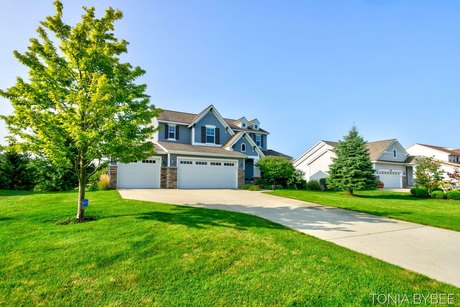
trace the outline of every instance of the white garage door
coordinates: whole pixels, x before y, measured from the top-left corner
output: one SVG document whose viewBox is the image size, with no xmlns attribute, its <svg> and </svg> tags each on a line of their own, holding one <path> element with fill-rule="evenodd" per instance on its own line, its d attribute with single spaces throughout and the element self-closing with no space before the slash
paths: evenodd
<svg viewBox="0 0 460 307">
<path fill-rule="evenodd" d="M 229 188 L 233 189 L 238 187 L 238 161 L 234 160 L 206 159 L 178 158 L 178 188 L 189 189 L 208 189 Z"/>
<path fill-rule="evenodd" d="M 118 163 L 117 178 L 117 188 L 137 188 L 141 189 L 148 188 L 160 188 L 161 159 L 160 157 L 150 158 L 151 159 L 126 164 L 122 163 Z"/>
<path fill-rule="evenodd" d="M 379 180 L 383 182 L 384 184 L 384 188 L 402 188 L 401 179 L 401 174 L 400 172 L 381 170 L 379 171 L 378 172 Z"/>
</svg>

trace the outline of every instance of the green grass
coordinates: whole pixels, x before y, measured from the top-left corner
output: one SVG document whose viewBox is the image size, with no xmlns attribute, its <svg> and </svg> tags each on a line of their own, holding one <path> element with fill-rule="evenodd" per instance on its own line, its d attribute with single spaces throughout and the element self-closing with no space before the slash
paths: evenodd
<svg viewBox="0 0 460 307">
<path fill-rule="evenodd" d="M 300 304 L 332 306 L 337 305 L 369 305 L 373 293 L 411 294 L 416 293 L 454 293 L 460 300 L 460 289 L 430 279 L 414 273 L 253 216 L 238 213 L 136 201 L 122 200 L 116 191 L 94 192 L 88 193 L 90 204 L 87 215 L 98 219 L 90 222 L 62 225 L 57 223 L 75 215 L 76 193 L 25 193 L 0 191 L 0 305 L 130 305 L 277 305 Z"/>
<path fill-rule="evenodd" d="M 355 192 L 355 196 L 349 196 L 346 192 L 338 191 L 317 191 L 295 190 L 276 190 L 268 193 L 269 194 L 290 198 L 336 207 L 358 211 L 422 224 L 460 231 L 460 201 L 435 199 L 424 199 L 412 197 L 409 193 L 394 192 L 381 190 L 373 191 L 365 191 Z"/>
</svg>

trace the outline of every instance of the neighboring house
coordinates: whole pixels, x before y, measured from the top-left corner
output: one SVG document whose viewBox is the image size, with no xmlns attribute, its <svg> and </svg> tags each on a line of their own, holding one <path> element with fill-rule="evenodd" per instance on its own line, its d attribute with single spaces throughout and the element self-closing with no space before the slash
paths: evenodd
<svg viewBox="0 0 460 307">
<path fill-rule="evenodd" d="M 265 156 L 280 154 L 274 151 L 268 150 L 267 143 L 269 133 L 260 127 L 260 122 L 256 119 L 248 121 L 245 117 L 236 120 L 223 118 L 216 108 L 212 105 L 197 114 L 166 110 L 162 111 L 158 117 L 153 119 L 153 125 L 161 128 L 153 137 L 156 152 L 155 156 L 145 160 L 126 164 L 120 163 L 112 163 L 109 171 L 113 180 L 112 185 L 118 188 L 239 188 L 247 181 L 261 176 L 259 169 L 255 166 L 259 159 Z"/>
<path fill-rule="evenodd" d="M 386 140 L 366 143 L 368 148 L 371 161 L 376 172 L 377 179 L 383 182 L 385 188 L 401 188 L 409 186 L 413 186 L 413 173 L 414 159 L 396 139 Z M 320 141 L 294 161 L 295 168 L 305 173 L 305 180 L 317 180 L 328 177 L 329 166 L 332 162 L 332 159 L 336 156 L 334 150 L 338 143 L 329 141 Z"/>
<path fill-rule="evenodd" d="M 441 168 L 443 169 L 445 178 L 448 179 L 447 173 L 452 173 L 456 168 L 460 170 L 460 149 L 454 149 L 438 146 L 422 144 L 417 144 L 417 143 L 406 149 L 408 153 L 414 156 L 418 156 L 433 157 L 441 162 Z"/>
</svg>

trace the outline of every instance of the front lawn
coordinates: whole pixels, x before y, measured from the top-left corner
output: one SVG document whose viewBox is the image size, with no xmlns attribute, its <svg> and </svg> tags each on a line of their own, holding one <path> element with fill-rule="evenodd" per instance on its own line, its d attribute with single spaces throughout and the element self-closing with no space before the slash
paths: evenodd
<svg viewBox="0 0 460 307">
<path fill-rule="evenodd" d="M 317 191 L 295 190 L 276 190 L 268 193 L 274 195 L 301 200 L 314 203 L 347 209 L 413 222 L 433 226 L 460 231 L 460 201 L 453 200 L 431 199 L 424 199 L 412 197 L 409 193 L 394 192 L 381 190 L 373 191 L 363 191 L 355 192 L 356 196 L 349 196 L 346 192 L 340 191 Z"/>
<path fill-rule="evenodd" d="M 75 214 L 75 193 L 25 193 L 0 191 L 0 305 L 93 305 L 236 305 L 321 305 L 325 306 L 346 305 L 355 306 L 372 304 L 372 294 L 454 293 L 456 301 L 460 298 L 460 289 L 433 280 L 375 259 L 320 240 L 253 216 L 237 213 L 137 201 L 122 200 L 116 191 L 89 193 L 90 206 L 86 214 L 98 220 L 78 224 L 58 224 Z"/>
</svg>

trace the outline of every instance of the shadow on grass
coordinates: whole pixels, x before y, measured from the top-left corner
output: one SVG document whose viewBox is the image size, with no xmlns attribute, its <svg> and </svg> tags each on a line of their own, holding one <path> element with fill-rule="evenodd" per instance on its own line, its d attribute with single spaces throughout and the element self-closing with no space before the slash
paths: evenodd
<svg viewBox="0 0 460 307">
<path fill-rule="evenodd" d="M 138 219 L 159 221 L 170 224 L 178 224 L 190 227 L 202 229 L 210 227 L 222 227 L 233 228 L 239 230 L 245 230 L 252 228 L 287 229 L 284 226 L 272 223 L 255 216 L 232 212 L 219 210 L 214 210 L 202 208 L 186 207 L 179 208 L 175 208 L 170 212 L 153 211 L 139 214 Z"/>
<path fill-rule="evenodd" d="M 418 198 L 408 195 L 388 194 L 390 195 L 364 195 L 356 194 L 355 196 L 358 198 L 377 199 L 399 200 L 410 201 L 418 201 L 423 200 L 422 198 Z"/>
</svg>

